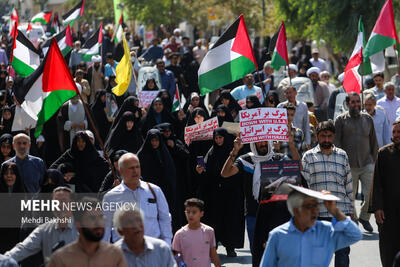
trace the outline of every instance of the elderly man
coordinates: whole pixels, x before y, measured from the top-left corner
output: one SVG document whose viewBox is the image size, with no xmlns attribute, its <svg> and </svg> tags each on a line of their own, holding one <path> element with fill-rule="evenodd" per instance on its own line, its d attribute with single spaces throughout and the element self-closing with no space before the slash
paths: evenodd
<svg viewBox="0 0 400 267">
<path fill-rule="evenodd" d="M 400 171 L 400 121 L 395 121 L 392 128 L 392 143 L 383 147 L 379 151 L 375 165 L 373 185 L 371 199 L 371 205 L 369 211 L 374 212 L 379 232 L 379 245 L 381 261 L 383 267 L 391 267 L 396 254 L 400 251 L 400 241 L 399 243 L 400 229 L 399 227 L 400 223 L 400 179 L 397 178 Z"/>
<path fill-rule="evenodd" d="M 298 101 L 296 100 L 297 92 L 294 86 L 288 86 L 284 88 L 285 95 L 288 100 L 280 103 L 277 107 L 280 108 L 284 107 L 285 104 L 290 103 L 291 103 L 296 106 L 296 110 L 295 115 L 293 122 L 293 125 L 298 128 L 301 129 L 304 135 L 304 140 L 305 142 L 308 146 L 309 147 L 311 143 L 310 128 L 309 121 L 309 117 L 307 105 L 303 102 Z"/>
<path fill-rule="evenodd" d="M 321 71 L 325 71 L 327 70 L 327 66 L 325 60 L 320 58 L 319 57 L 319 52 L 318 48 L 313 48 L 312 51 L 312 57 L 309 61 L 312 65 L 314 67 L 318 67 Z"/>
<path fill-rule="evenodd" d="M 360 96 L 354 92 L 350 92 L 346 98 L 346 104 L 349 110 L 336 118 L 335 123 L 336 134 L 334 142 L 336 146 L 345 150 L 349 158 L 353 183 L 354 197 L 357 192 L 359 181 L 361 181 L 362 191 L 366 197 L 359 216 L 359 221 L 367 231 L 372 232 L 373 229 L 369 222 L 370 216 L 368 213 L 368 208 L 370 188 L 371 185 L 374 165 L 378 149 L 378 145 L 373 121 L 371 116 L 361 111 L 361 103 Z M 356 211 L 354 213 L 356 218 L 357 216 Z"/>
<path fill-rule="evenodd" d="M 114 225 L 118 232 L 123 238 L 117 241 L 114 245 L 120 248 L 124 254 L 129 267 L 137 267 L 156 266 L 173 267 L 177 266 L 169 246 L 165 241 L 144 235 L 143 213 L 140 209 L 136 208 L 126 202 L 123 207 L 115 212 L 113 220 L 114 221 Z"/>
<path fill-rule="evenodd" d="M 389 121 L 389 125 L 393 125 L 393 124 L 396 119 L 396 111 L 400 106 L 400 98 L 396 96 L 395 95 L 395 84 L 391 82 L 386 82 L 388 83 L 385 83 L 383 87 L 384 87 L 385 96 L 381 98 L 377 101 L 377 105 L 383 107 L 385 111 Z"/>
<path fill-rule="evenodd" d="M 103 89 L 105 88 L 104 79 L 104 66 L 101 62 L 102 60 L 101 56 L 97 55 L 92 57 L 93 64 L 88 67 L 87 73 L 88 81 L 91 87 L 90 100 L 89 104 L 90 103 L 94 102 L 94 98 L 96 93 L 99 89 Z"/>
<path fill-rule="evenodd" d="M 260 266 L 265 267 L 273 266 L 276 267 L 301 267 L 318 266 L 325 267 L 329 266 L 330 261 L 334 252 L 342 248 L 349 246 L 362 238 L 362 234 L 355 223 L 350 218 L 345 216 L 336 205 L 334 199 L 339 199 L 333 196 L 323 194 L 312 190 L 290 185 L 290 189 L 294 190 L 288 194 L 287 205 L 289 211 L 293 217 L 290 221 L 276 228 L 270 232 L 268 243 Z M 326 209 L 334 218 L 332 222 L 322 221 L 317 221 L 318 211 L 318 199 L 324 200 L 324 205 Z M 326 191 L 323 193 L 330 193 Z"/>
<path fill-rule="evenodd" d="M 15 151 L 16 155 L 12 158 L 6 162 L 14 162 L 17 166 L 23 181 L 28 190 L 32 193 L 36 193 L 40 191 L 40 186 L 44 176 L 46 169 L 45 165 L 42 159 L 29 155 L 29 150 L 31 146 L 31 142 L 30 138 L 25 134 L 21 133 L 13 137 L 13 147 Z"/>
<path fill-rule="evenodd" d="M 55 211 L 54 215 L 58 218 L 62 219 L 66 218 L 66 222 L 56 222 L 50 221 L 39 226 L 22 242 L 19 243 L 4 255 L 9 256 L 19 262 L 30 256 L 42 251 L 45 264 L 49 261 L 51 255 L 54 251 L 54 247 L 59 248 L 76 240 L 78 236 L 78 232 L 72 222 L 72 211 Z M 67 187 L 56 187 L 53 192 L 53 200 L 57 200 L 61 203 L 67 203 L 71 202 L 71 189 Z"/>
<path fill-rule="evenodd" d="M 277 88 L 277 92 L 280 103 L 288 99 L 286 97 L 285 94 L 285 88 L 291 85 L 291 80 L 297 77 L 298 69 L 298 67 L 294 64 L 289 64 L 288 69 L 288 77 L 285 78 L 280 81 L 278 86 Z"/>
<path fill-rule="evenodd" d="M 144 212 L 144 222 L 146 226 L 145 234 L 152 237 L 162 239 L 171 245 L 172 235 L 171 218 L 168 205 L 165 196 L 159 187 L 153 184 L 142 181 L 141 176 L 140 163 L 138 157 L 131 153 L 126 153 L 118 160 L 118 164 L 122 180 L 121 184 L 115 187 L 104 195 L 103 203 L 133 203 Z M 106 229 L 104 237 L 104 241 L 110 241 L 110 237 L 114 241 L 118 240 L 120 237 L 116 231 L 112 229 L 113 225 L 112 220 L 114 211 L 109 210 L 105 212 L 106 220 Z"/>
<path fill-rule="evenodd" d="M 79 233 L 78 239 L 74 242 L 55 252 L 51 257 L 48 267 L 53 267 L 76 266 L 83 267 L 96 266 L 119 267 L 128 267 L 124 255 L 120 249 L 108 243 L 100 241 L 104 234 L 104 221 L 100 203 L 95 198 L 84 197 L 79 204 L 83 207 L 87 207 L 88 208 L 75 209 L 73 213 L 74 219 L 74 224 Z"/>
<path fill-rule="evenodd" d="M 390 143 L 391 133 L 391 127 L 389 123 L 389 121 L 385 112 L 381 107 L 376 107 L 376 97 L 372 94 L 367 94 L 364 99 L 365 99 L 365 111 L 372 117 L 376 134 L 378 144 L 379 148 L 385 146 L 385 145 Z"/>
<path fill-rule="evenodd" d="M 260 86 L 262 89 L 264 96 L 268 96 L 269 91 L 273 91 L 275 90 L 274 83 L 274 78 L 273 74 L 274 70 L 271 66 L 271 61 L 268 61 L 264 63 L 263 70 L 258 72 L 254 73 L 253 77 L 256 85 Z"/>
<path fill-rule="evenodd" d="M 304 84 L 298 89 L 299 94 L 303 95 L 314 103 L 315 108 L 315 112 L 314 112 L 316 116 L 318 121 L 323 121 L 327 119 L 327 110 L 329 95 L 329 89 L 326 83 L 319 81 L 320 68 L 316 67 L 312 67 L 307 70 L 307 75 L 311 81 L 312 88 L 310 88 L 309 84 Z"/>
<path fill-rule="evenodd" d="M 261 97 L 260 102 L 263 103 L 264 99 L 264 97 L 262 91 L 260 87 L 254 85 L 254 79 L 252 74 L 246 74 L 243 79 L 244 85 L 234 88 L 231 92 L 231 94 L 236 101 L 246 99 L 247 96 L 252 95 L 260 95 Z"/>
</svg>

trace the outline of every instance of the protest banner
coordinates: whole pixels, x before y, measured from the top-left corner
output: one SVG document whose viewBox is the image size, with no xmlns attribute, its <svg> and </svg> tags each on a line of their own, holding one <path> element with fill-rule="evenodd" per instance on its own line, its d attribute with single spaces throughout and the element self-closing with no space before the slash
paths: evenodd
<svg viewBox="0 0 400 267">
<path fill-rule="evenodd" d="M 213 133 L 214 129 L 219 128 L 217 116 L 213 118 L 208 120 L 201 123 L 186 127 L 184 133 L 185 142 L 188 146 L 192 141 L 206 140 L 209 140 L 213 138 Z"/>
<path fill-rule="evenodd" d="M 260 184 L 261 182 L 260 191 L 260 201 L 268 199 L 274 194 L 280 193 L 276 191 L 282 183 L 287 183 L 296 185 L 301 184 L 300 167 L 300 162 L 297 160 L 283 160 L 281 161 L 269 161 L 261 162 L 261 171 Z M 279 201 L 280 199 L 274 199 Z M 277 197 L 279 198 L 279 195 Z"/>
<path fill-rule="evenodd" d="M 288 130 L 287 123 L 287 113 L 286 109 L 280 108 L 254 108 L 256 109 L 242 110 L 239 112 L 241 135 L 242 143 L 248 143 L 266 141 L 288 141 L 288 137 L 287 134 Z"/>
<path fill-rule="evenodd" d="M 246 98 L 239 100 L 238 103 L 241 107 L 242 109 L 246 107 Z M 261 104 L 262 102 L 262 97 L 261 99 L 262 94 L 261 92 L 257 92 L 256 95 L 260 102 Z"/>
<path fill-rule="evenodd" d="M 147 108 L 152 102 L 156 97 L 159 92 L 160 91 L 139 91 L 138 94 L 139 103 L 139 107 L 143 107 Z"/>
</svg>

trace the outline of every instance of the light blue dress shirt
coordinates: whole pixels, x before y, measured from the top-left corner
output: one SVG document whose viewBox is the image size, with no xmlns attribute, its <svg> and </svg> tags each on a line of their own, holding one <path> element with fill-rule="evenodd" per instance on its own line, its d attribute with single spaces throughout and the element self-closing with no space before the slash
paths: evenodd
<svg viewBox="0 0 400 267">
<path fill-rule="evenodd" d="M 237 87 L 231 91 L 231 94 L 237 102 L 238 101 L 244 99 L 248 96 L 251 95 L 257 95 L 257 91 L 261 93 L 261 105 L 264 101 L 262 91 L 260 87 L 252 85 L 254 86 L 252 88 L 248 88 L 246 85 L 242 85 Z"/>
<path fill-rule="evenodd" d="M 112 75 L 116 75 L 116 68 L 119 62 L 118 62 L 114 60 L 114 64 L 112 67 L 108 62 L 105 66 L 104 74 L 106 78 L 108 78 Z"/>
<path fill-rule="evenodd" d="M 140 186 L 135 190 L 128 188 L 123 182 L 119 185 L 115 187 L 105 194 L 103 199 L 103 203 L 108 203 L 108 206 L 115 205 L 115 203 L 136 203 L 136 207 L 140 208 L 143 212 L 144 216 L 143 224 L 145 229 L 144 234 L 152 237 L 161 239 L 171 245 L 172 237 L 172 233 L 171 218 L 167 201 L 161 189 L 156 185 L 150 184 L 157 198 L 157 203 L 151 201 L 154 197 L 146 182 L 140 181 Z M 103 240 L 109 242 L 111 236 L 113 243 L 121 238 L 120 237 L 116 230 L 112 228 L 113 226 L 113 220 L 114 210 L 106 210 L 104 213 L 106 226 Z M 139 203 L 136 202 L 139 198 Z"/>
<path fill-rule="evenodd" d="M 385 111 L 379 108 L 375 108 L 375 113 L 372 117 L 376 134 L 377 139 L 379 148 L 386 145 L 387 144 L 391 143 L 391 130 L 392 126 L 389 123 L 389 121 Z M 366 110 L 363 111 L 366 112 Z"/>
<path fill-rule="evenodd" d="M 347 217 L 346 220 L 340 221 L 333 225 L 331 222 L 322 221 L 318 221 L 310 228 L 303 233 L 297 229 L 293 223 L 293 218 L 288 222 L 276 228 L 270 232 L 266 250 L 265 251 L 260 266 L 263 267 L 318 267 L 329 266 L 333 253 L 342 248 L 349 246 L 362 238 L 362 234 L 356 224 Z"/>
</svg>

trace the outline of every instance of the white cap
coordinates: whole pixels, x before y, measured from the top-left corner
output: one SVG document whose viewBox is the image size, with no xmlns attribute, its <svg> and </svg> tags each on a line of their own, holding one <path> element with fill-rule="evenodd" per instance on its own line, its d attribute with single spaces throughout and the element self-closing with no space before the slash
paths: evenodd
<svg viewBox="0 0 400 267">
<path fill-rule="evenodd" d="M 316 73 L 319 75 L 321 71 L 320 70 L 318 67 L 312 67 L 308 69 L 306 73 L 309 78 L 310 74 L 315 72 Z"/>
<path fill-rule="evenodd" d="M 36 143 L 41 142 L 45 142 L 45 137 L 44 139 L 43 135 L 39 135 L 37 139 L 36 138 Z"/>
<path fill-rule="evenodd" d="M 297 191 L 308 196 L 318 199 L 330 201 L 337 201 L 341 199 L 331 194 L 324 194 L 318 191 L 316 191 L 302 187 L 286 183 L 282 183 L 276 192 L 276 194 L 289 194 L 293 191 Z"/>
<path fill-rule="evenodd" d="M 173 34 L 180 33 L 181 33 L 181 30 L 179 28 L 175 28 L 177 29 L 174 29 Z"/>
<path fill-rule="evenodd" d="M 289 64 L 289 69 L 293 70 L 297 72 L 298 72 L 298 67 L 294 64 Z"/>
<path fill-rule="evenodd" d="M 94 63 L 98 63 L 102 61 L 102 60 L 101 56 L 97 55 L 92 57 L 92 62 Z"/>
</svg>

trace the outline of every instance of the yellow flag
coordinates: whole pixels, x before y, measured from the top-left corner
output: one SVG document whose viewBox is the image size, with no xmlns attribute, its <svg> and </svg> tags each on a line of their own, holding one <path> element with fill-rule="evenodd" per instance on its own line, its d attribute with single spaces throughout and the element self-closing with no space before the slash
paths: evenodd
<svg viewBox="0 0 400 267">
<path fill-rule="evenodd" d="M 116 68 L 116 78 L 115 80 L 117 84 L 112 90 L 112 91 L 115 95 L 119 96 L 123 95 L 126 91 L 130 83 L 131 79 L 132 71 L 131 58 L 128 44 L 125 38 L 125 34 L 122 35 L 123 39 L 124 55 L 119 63 Z"/>
</svg>

